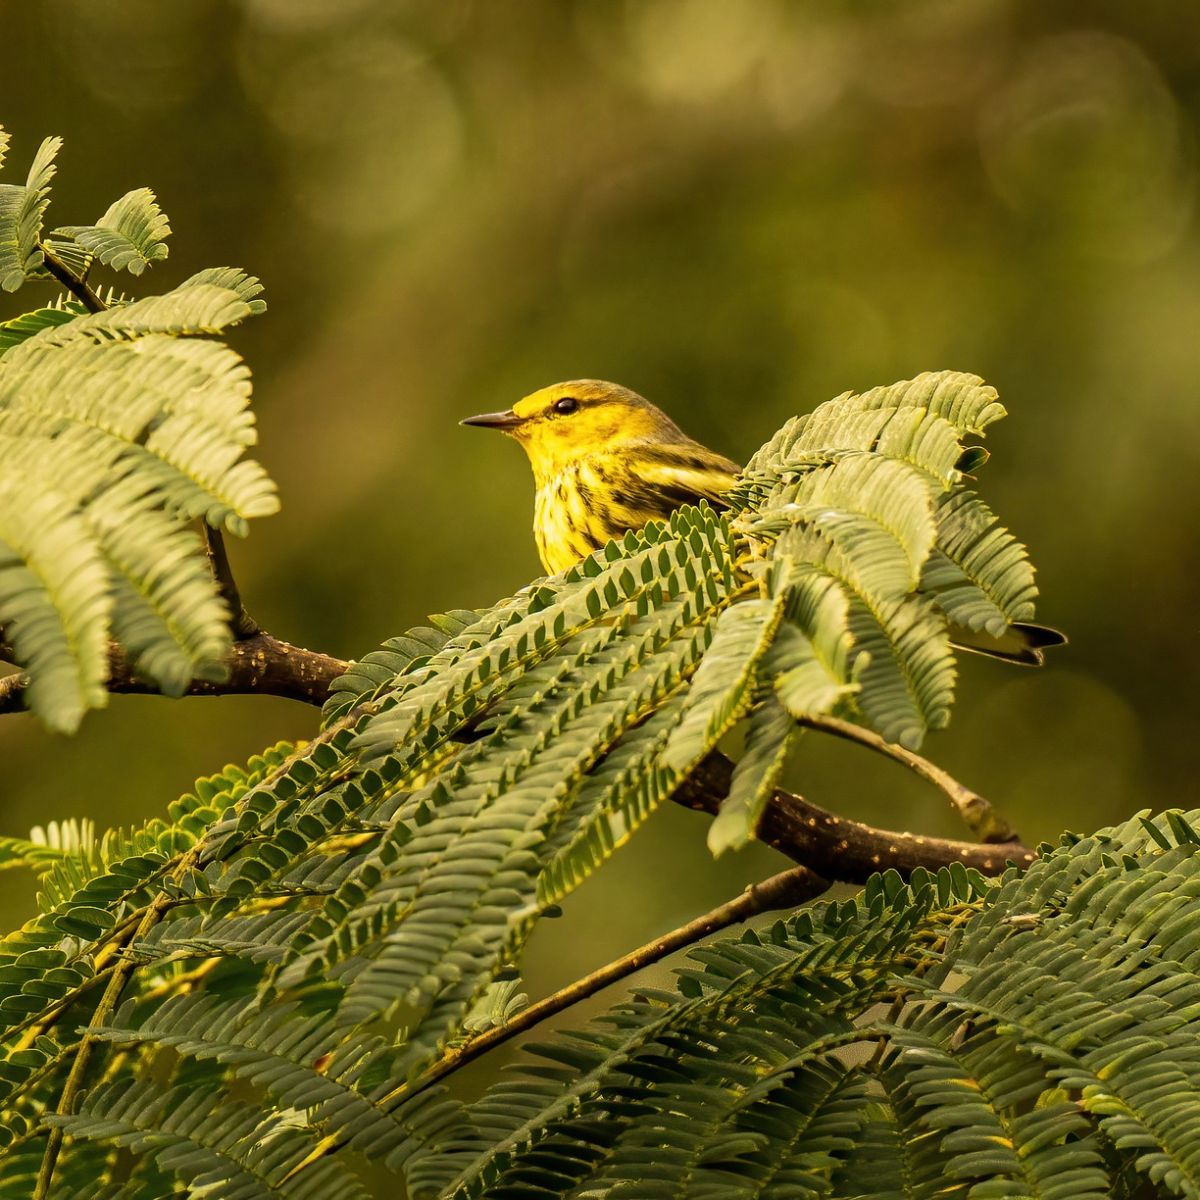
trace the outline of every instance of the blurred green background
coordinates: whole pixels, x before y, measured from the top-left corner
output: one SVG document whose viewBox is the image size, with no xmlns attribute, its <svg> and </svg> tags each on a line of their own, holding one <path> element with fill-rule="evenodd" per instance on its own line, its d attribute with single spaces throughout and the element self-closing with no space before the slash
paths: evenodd
<svg viewBox="0 0 1200 1200">
<path fill-rule="evenodd" d="M 265 280 L 270 310 L 231 337 L 254 368 L 263 460 L 281 486 L 284 510 L 232 550 L 249 607 L 278 636 L 350 658 L 442 608 L 488 604 L 538 573 L 530 527 L 532 479 L 516 445 L 456 423 L 562 377 L 610 377 L 643 392 L 708 444 L 744 459 L 788 417 L 836 394 L 947 366 L 977 372 L 997 386 L 1012 415 L 993 435 L 982 490 L 1040 565 L 1041 617 L 1069 632 L 1072 643 L 1040 674 L 966 660 L 952 728 L 929 739 L 927 753 L 993 800 L 1030 841 L 1109 823 L 1145 806 L 1194 805 L 1200 618 L 1196 612 L 1200 254 L 1196 212 L 1200 7 L 1143 0 L 1054 4 L 1000 0 L 805 5 L 777 0 L 242 0 L 51 1 L 0 5 L 0 121 L 16 136 L 6 179 L 20 178 L 42 135 L 65 136 L 53 223 L 90 222 L 128 188 L 152 185 L 174 226 L 170 260 L 127 288 L 159 291 L 205 265 L 239 264 Z M 279 738 L 310 735 L 317 713 L 280 699 L 116 700 L 71 741 L 49 736 L 24 717 L 0 719 L 0 831 L 19 834 L 47 819 L 88 815 L 103 827 L 154 816 L 195 778 Z M 702 816 L 666 810 L 534 940 L 527 982 L 538 993 L 721 901 L 780 861 L 761 848 L 711 863 Z M 941 796 L 858 750 L 807 737 L 788 780 L 816 802 L 885 826 L 955 834 Z M 31 912 L 29 879 L 0 875 L 0 926 Z M 33 285 L 0 306 L 6 317 L 50 294 Z"/>
</svg>

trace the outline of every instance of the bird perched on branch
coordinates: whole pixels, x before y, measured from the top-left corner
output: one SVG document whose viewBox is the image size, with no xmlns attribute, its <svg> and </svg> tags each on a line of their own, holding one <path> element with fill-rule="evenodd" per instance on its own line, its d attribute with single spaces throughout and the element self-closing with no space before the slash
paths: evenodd
<svg viewBox="0 0 1200 1200">
<path fill-rule="evenodd" d="M 613 382 L 578 380 L 550 385 L 523 398 L 509 410 L 468 417 L 461 424 L 497 429 L 519 442 L 530 460 L 536 483 L 534 533 L 540 558 L 547 572 L 555 575 L 629 530 L 668 516 L 675 508 L 705 500 L 717 510 L 727 507 L 723 499 L 742 468 L 686 435 L 667 415 L 638 394 Z M 1043 626 L 1016 622 L 1000 638 L 954 626 L 951 637 L 960 648 L 1027 665 L 1042 665 L 1042 648 L 1066 641 L 1062 634 Z"/>
</svg>

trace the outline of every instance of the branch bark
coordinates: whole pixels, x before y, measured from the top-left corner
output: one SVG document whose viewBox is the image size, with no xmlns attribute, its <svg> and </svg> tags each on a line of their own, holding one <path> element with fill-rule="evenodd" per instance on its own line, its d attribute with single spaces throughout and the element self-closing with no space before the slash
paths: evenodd
<svg viewBox="0 0 1200 1200">
<path fill-rule="evenodd" d="M 1016 840 L 1016 835 L 1004 819 L 997 814 L 988 801 L 961 783 L 940 767 L 905 747 L 887 741 L 878 734 L 854 723 L 830 716 L 811 716 L 799 719 L 800 724 L 865 746 L 901 764 L 943 792 L 951 802 L 973 835 L 982 842 L 1006 843 Z"/>
<path fill-rule="evenodd" d="M 1010 862 L 1024 867 L 1034 860 L 1035 853 L 1016 839 L 981 844 L 880 829 L 835 815 L 793 793 L 776 788 L 757 833 L 760 840 L 814 871 L 840 882 L 859 883 L 877 871 L 893 868 L 906 879 L 918 867 L 933 871 L 957 861 L 991 876 L 1001 873 Z M 349 662 L 289 644 L 262 630 L 234 644 L 223 681 L 194 680 L 184 695 L 213 696 L 240 694 L 276 695 L 319 706 L 328 696 L 331 682 L 350 668 Z M 704 761 L 672 798 L 681 806 L 715 816 L 729 789 L 734 764 L 725 756 L 715 752 Z M 154 686 L 136 676 L 119 648 L 113 647 L 109 691 L 116 693 L 158 694 Z M 0 713 L 22 711 L 26 677 L 17 673 L 0 679 Z M 917 761 L 944 777 L 934 782 L 944 791 L 950 786 L 972 796 L 976 794 L 921 758 Z M 887 749 L 889 745 L 863 729 L 864 736 L 877 740 Z M 907 758 L 919 758 L 904 750 Z M 917 772 L 929 779 L 927 770 Z"/>
<path fill-rule="evenodd" d="M 328 698 L 331 682 L 350 668 L 350 663 L 325 654 L 298 647 L 260 630 L 235 642 L 224 664 L 227 676 L 222 680 L 193 680 L 184 694 L 190 696 L 217 696 L 241 694 L 276 695 L 319 706 Z M 110 647 L 110 674 L 107 687 L 113 694 L 161 694 L 157 687 L 136 675 L 122 650 L 114 645 Z M 19 673 L 0 678 L 0 714 L 23 711 L 27 677 Z"/>
<path fill-rule="evenodd" d="M 873 873 L 891 868 L 907 879 L 918 866 L 933 871 L 957 861 L 991 876 L 1001 873 L 1009 862 L 1025 867 L 1037 856 L 1017 839 L 1002 843 L 981 844 L 880 829 L 835 815 L 793 793 L 777 788 L 766 808 L 757 837 L 793 859 L 842 882 L 861 883 Z M 685 807 L 715 815 L 728 792 L 734 764 L 723 754 L 713 753 L 696 769 L 672 799 Z"/>
</svg>

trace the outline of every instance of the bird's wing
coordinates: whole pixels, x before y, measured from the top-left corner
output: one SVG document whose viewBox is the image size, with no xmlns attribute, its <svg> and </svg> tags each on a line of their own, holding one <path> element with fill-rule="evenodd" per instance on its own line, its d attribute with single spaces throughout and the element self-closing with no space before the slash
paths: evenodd
<svg viewBox="0 0 1200 1200">
<path fill-rule="evenodd" d="M 740 469 L 736 463 L 697 444 L 685 445 L 652 446 L 643 453 L 631 457 L 628 468 L 641 492 L 656 495 L 661 511 L 670 511 L 684 504 L 695 504 L 704 499 L 717 508 L 726 508 L 723 496 L 734 484 Z"/>
<path fill-rule="evenodd" d="M 568 497 L 578 509 L 568 523 L 593 549 L 655 519 L 663 520 L 682 505 L 697 505 L 702 499 L 719 509 L 727 507 L 723 497 L 736 480 L 738 465 L 695 444 L 669 445 L 635 445 L 621 455 L 588 460 L 582 465 Z"/>
</svg>

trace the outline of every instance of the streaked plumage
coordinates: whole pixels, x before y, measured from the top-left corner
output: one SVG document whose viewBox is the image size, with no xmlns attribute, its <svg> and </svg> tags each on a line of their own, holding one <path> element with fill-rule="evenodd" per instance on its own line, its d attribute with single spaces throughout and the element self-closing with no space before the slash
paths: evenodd
<svg viewBox="0 0 1200 1200">
<path fill-rule="evenodd" d="M 723 496 L 734 483 L 740 466 L 688 437 L 670 418 L 638 394 L 616 384 L 595 380 L 575 380 L 546 387 L 520 400 L 512 409 L 468 418 L 462 423 L 499 429 L 521 443 L 531 463 L 536 483 L 534 533 L 542 563 L 549 574 L 558 574 L 609 541 L 656 518 L 663 518 L 680 506 L 706 500 L 716 508 L 725 508 Z M 1014 624 L 1001 639 L 963 629 L 951 630 L 956 644 L 964 649 L 1028 665 L 1041 665 L 1044 647 L 1064 643 L 1064 635 L 1041 625 Z"/>
<path fill-rule="evenodd" d="M 511 410 L 469 418 L 465 423 L 498 428 L 522 444 L 533 468 L 536 484 L 534 533 L 542 563 L 549 573 L 557 574 L 610 540 L 655 518 L 665 517 L 678 506 L 706 501 L 723 508 L 722 496 L 732 485 L 741 467 L 685 435 L 663 412 L 629 389 L 597 380 L 578 380 L 553 385 L 523 398 Z M 558 411 L 569 400 L 576 404 L 569 412 Z"/>
</svg>

